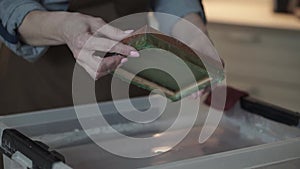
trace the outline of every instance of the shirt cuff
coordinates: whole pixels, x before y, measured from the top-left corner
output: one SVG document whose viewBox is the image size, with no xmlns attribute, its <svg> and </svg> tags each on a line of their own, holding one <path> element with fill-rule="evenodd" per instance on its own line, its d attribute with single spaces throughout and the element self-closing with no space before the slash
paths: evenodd
<svg viewBox="0 0 300 169">
<path fill-rule="evenodd" d="M 189 14 L 190 13 L 199 13 L 205 23 L 205 17 L 203 8 L 201 2 L 201 0 L 156 0 L 154 6 L 154 11 L 156 12 L 165 13 L 177 16 L 178 17 L 173 17 L 166 15 L 157 15 L 156 19 L 157 19 L 160 25 L 160 31 L 161 31 L 169 35 L 171 32 L 172 28 L 179 19 Z"/>
<path fill-rule="evenodd" d="M 44 10 L 46 9 L 37 2 L 33 0 L 13 0 L 15 1 L 7 0 L 2 0 L 1 2 L 1 6 L 0 19 L 1 23 L 0 27 L 2 27 L 0 30 L 0 40 L 3 41 L 6 46 L 15 53 L 20 56 L 29 61 L 33 61 L 39 58 L 47 49 L 47 47 L 37 47 L 28 45 L 21 42 L 19 38 L 17 30 L 23 21 L 26 15 L 30 12 L 34 10 Z"/>
</svg>

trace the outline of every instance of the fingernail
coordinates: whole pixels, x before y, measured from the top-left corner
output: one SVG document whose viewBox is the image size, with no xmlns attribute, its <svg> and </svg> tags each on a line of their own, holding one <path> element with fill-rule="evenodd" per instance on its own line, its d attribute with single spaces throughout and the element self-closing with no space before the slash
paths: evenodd
<svg viewBox="0 0 300 169">
<path fill-rule="evenodd" d="M 141 55 L 136 51 L 131 51 L 130 54 L 130 56 L 135 57 L 139 57 Z"/>
<path fill-rule="evenodd" d="M 122 60 L 121 58 L 121 64 L 125 63 L 129 60 L 127 58 L 123 58 Z"/>
<path fill-rule="evenodd" d="M 124 33 L 129 34 L 133 32 L 135 30 L 128 30 L 124 31 Z"/>
</svg>

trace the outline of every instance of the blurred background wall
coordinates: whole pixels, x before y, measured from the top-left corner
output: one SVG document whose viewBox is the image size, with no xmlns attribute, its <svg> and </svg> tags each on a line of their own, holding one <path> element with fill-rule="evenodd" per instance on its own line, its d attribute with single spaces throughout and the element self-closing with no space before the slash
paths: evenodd
<svg viewBox="0 0 300 169">
<path fill-rule="evenodd" d="M 217 49 L 220 55 L 225 61 L 225 67 L 227 74 L 227 84 L 248 91 L 254 96 L 261 99 L 293 110 L 300 111 L 300 19 L 296 17 L 290 9 L 282 13 L 275 13 L 276 4 L 274 0 L 204 0 L 204 4 L 208 21 L 208 26 L 209 34 Z"/>
</svg>

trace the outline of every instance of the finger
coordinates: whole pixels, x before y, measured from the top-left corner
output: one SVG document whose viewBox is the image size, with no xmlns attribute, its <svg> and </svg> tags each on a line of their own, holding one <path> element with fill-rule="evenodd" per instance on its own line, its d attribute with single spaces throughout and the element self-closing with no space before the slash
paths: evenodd
<svg viewBox="0 0 300 169">
<path fill-rule="evenodd" d="M 98 76 L 96 71 L 94 70 L 88 65 L 86 63 L 79 60 L 77 60 L 77 63 L 84 68 L 89 75 L 95 80 L 96 80 L 97 76 Z"/>
<path fill-rule="evenodd" d="M 139 57 L 140 55 L 138 51 L 136 51 L 136 49 L 130 46 L 122 44 L 123 43 L 118 43 L 117 45 L 113 46 L 111 50 L 109 51 L 121 54 L 126 56 L 133 57 Z"/>
<path fill-rule="evenodd" d="M 113 56 L 102 59 L 101 63 L 100 64 L 97 69 L 97 71 L 99 75 L 99 76 L 103 76 L 113 71 L 122 63 L 124 63 L 124 59 L 125 59 L 125 63 L 127 58 L 125 58 L 119 55 L 115 55 L 117 56 Z"/>
<path fill-rule="evenodd" d="M 109 57 L 104 59 L 96 56 L 94 56 L 92 51 L 82 50 L 80 53 L 79 57 L 77 60 L 77 61 L 92 77 L 92 78 L 96 80 L 103 76 L 107 75 L 107 74 L 116 69 L 119 65 L 124 63 L 128 61 L 128 59 L 123 57 L 123 56 L 118 55 Z"/>
<path fill-rule="evenodd" d="M 88 66 L 86 65 L 82 67 L 84 67 L 84 68 L 94 80 L 98 80 L 99 78 L 99 77 L 98 73 Z"/>
<path fill-rule="evenodd" d="M 87 62 L 86 60 L 86 64 L 97 74 L 96 79 L 100 78 L 101 77 L 106 75 L 117 68 L 120 63 L 122 63 L 122 59 L 126 59 L 122 56 L 118 55 L 114 56 L 113 56 L 106 58 L 101 58 L 96 56 L 92 56 Z"/>
<path fill-rule="evenodd" d="M 119 55 L 110 57 L 104 59 L 104 63 L 106 63 L 107 69 L 111 71 L 116 69 L 118 65 L 122 62 L 122 59 L 126 59 L 125 58 Z"/>
<path fill-rule="evenodd" d="M 122 67 L 124 64 L 125 63 L 129 60 L 126 58 L 122 58 L 120 64 L 116 67 L 118 68 Z"/>
<path fill-rule="evenodd" d="M 79 63 L 84 64 L 88 66 L 95 71 L 97 70 L 98 66 L 100 63 L 102 58 L 94 56 L 94 52 L 89 50 L 81 50 L 77 59 Z"/>
<path fill-rule="evenodd" d="M 107 73 L 107 71 L 103 71 L 103 72 L 98 71 L 99 68 L 102 62 L 104 62 L 102 58 L 98 57 L 93 55 L 93 51 L 82 50 L 80 53 L 80 55 L 77 61 L 90 75 L 94 80 L 98 80 L 101 77 L 106 75 Z"/>
<path fill-rule="evenodd" d="M 124 30 L 119 29 L 108 24 L 106 24 L 103 26 L 94 33 L 99 34 L 101 34 L 111 39 L 119 41 L 129 36 L 134 30 L 128 30 L 122 31 Z"/>
<path fill-rule="evenodd" d="M 98 71 L 98 67 L 99 69 L 101 66 L 100 66 L 102 61 L 100 60 L 102 59 L 95 56 L 90 57 L 88 60 L 81 61 L 79 60 L 78 62 L 88 73 L 94 80 L 98 80 L 99 78 L 108 74 L 108 72 L 105 67 L 106 66 L 102 66 L 103 69 L 101 70 L 103 71 Z"/>
<path fill-rule="evenodd" d="M 89 41 L 87 43 L 84 48 L 88 50 L 100 51 L 107 52 L 112 52 L 121 54 L 126 56 L 137 57 L 139 56 L 139 54 L 136 50 L 136 49 L 128 45 L 125 45 L 116 41 L 100 37 L 91 37 Z"/>
</svg>

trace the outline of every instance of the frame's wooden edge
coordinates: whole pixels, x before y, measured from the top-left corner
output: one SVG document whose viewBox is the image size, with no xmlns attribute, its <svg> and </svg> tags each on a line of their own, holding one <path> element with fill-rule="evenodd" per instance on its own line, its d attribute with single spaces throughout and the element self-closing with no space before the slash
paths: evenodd
<svg viewBox="0 0 300 169">
<path fill-rule="evenodd" d="M 136 85 L 145 89 L 159 89 L 163 91 L 172 101 L 176 101 L 180 99 L 182 94 L 184 96 L 189 95 L 185 93 L 183 92 L 185 91 L 190 91 L 194 90 L 196 91 L 200 85 L 203 85 L 211 81 L 213 79 L 210 77 L 208 77 L 204 79 L 197 81 L 198 82 L 189 86 L 188 86 L 182 90 L 178 91 L 175 92 L 168 89 L 148 80 L 144 79 L 129 72 L 121 68 L 120 68 L 113 72 L 122 79 L 128 81 L 129 83 L 129 79 L 133 79 L 132 80 L 131 82 Z M 144 86 L 144 87 L 142 86 L 143 84 Z"/>
<path fill-rule="evenodd" d="M 194 88 L 198 88 L 198 86 L 202 85 L 212 80 L 212 78 L 211 77 L 207 77 L 207 78 L 197 81 L 197 83 L 191 85 L 186 87 L 185 88 L 181 90 L 176 92 L 175 94 L 178 94 L 182 92 L 182 91 L 191 90 Z"/>
<path fill-rule="evenodd" d="M 160 86 L 155 83 L 148 80 L 144 79 L 129 72 L 121 68 L 117 69 L 114 73 L 115 73 L 119 76 L 122 76 L 120 77 L 127 79 L 125 80 L 132 79 L 133 82 L 139 84 L 147 86 L 149 88 L 153 89 L 157 88 L 161 90 L 166 94 L 170 96 L 176 95 L 174 94 L 176 93 L 164 87 Z"/>
<path fill-rule="evenodd" d="M 198 89 L 200 85 L 203 85 L 210 82 L 213 79 L 209 77 L 208 77 L 205 79 L 201 80 L 196 83 L 189 86 L 181 90 L 176 92 L 174 96 L 173 95 L 172 100 L 176 100 L 174 101 L 181 99 L 179 98 L 185 97 L 199 90 L 200 89 Z"/>
<path fill-rule="evenodd" d="M 163 34 L 163 33 L 150 26 L 146 24 L 145 26 L 144 26 L 132 33 L 134 35 L 141 34 L 152 33 L 159 34 Z"/>
</svg>

